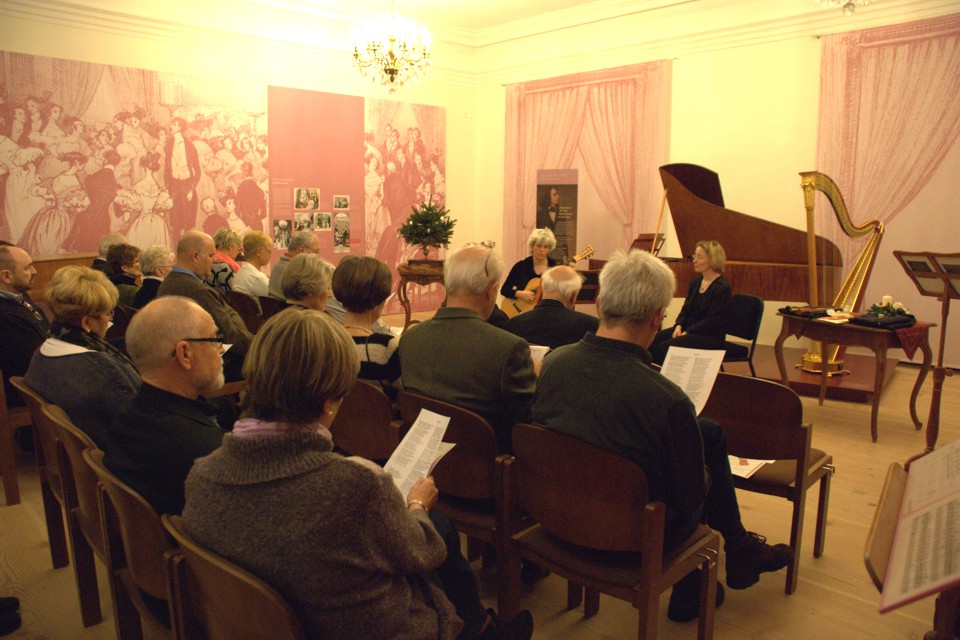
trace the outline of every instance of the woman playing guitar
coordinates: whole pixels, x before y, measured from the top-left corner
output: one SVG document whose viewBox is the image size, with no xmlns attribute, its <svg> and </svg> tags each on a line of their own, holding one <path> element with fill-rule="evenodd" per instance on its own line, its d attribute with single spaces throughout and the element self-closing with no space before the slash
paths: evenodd
<svg viewBox="0 0 960 640">
<path fill-rule="evenodd" d="M 528 246 L 531 255 L 515 264 L 508 275 L 500 291 L 504 298 L 500 308 L 510 317 L 529 310 L 535 306 L 539 294 L 540 276 L 547 268 L 557 265 L 557 261 L 547 257 L 556 248 L 557 242 L 553 232 L 548 228 L 533 230 L 528 238 Z M 572 259 L 571 266 L 577 261 L 589 256 L 594 251 L 589 247 Z"/>
</svg>

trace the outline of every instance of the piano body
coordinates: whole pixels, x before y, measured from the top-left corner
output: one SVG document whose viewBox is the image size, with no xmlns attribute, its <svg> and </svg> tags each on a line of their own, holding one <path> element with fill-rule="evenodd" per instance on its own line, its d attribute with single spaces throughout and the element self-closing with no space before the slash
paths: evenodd
<svg viewBox="0 0 960 640">
<path fill-rule="evenodd" d="M 683 258 L 665 260 L 677 276 L 677 297 L 685 297 L 689 283 L 694 274 L 690 257 L 698 240 L 714 240 L 723 245 L 727 258 L 724 274 L 736 292 L 755 295 L 767 300 L 816 303 L 810 294 L 808 248 L 808 233 L 725 208 L 718 174 L 701 166 L 690 164 L 669 164 L 659 169 Z M 825 298 L 832 299 L 841 279 L 842 259 L 839 249 L 829 239 L 815 236 L 817 280 L 820 284 L 819 290 L 829 294 Z"/>
</svg>

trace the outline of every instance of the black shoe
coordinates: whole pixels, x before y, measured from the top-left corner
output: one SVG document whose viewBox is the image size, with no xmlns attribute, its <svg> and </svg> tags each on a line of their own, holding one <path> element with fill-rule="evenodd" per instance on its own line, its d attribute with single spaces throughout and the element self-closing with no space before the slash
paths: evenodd
<svg viewBox="0 0 960 640">
<path fill-rule="evenodd" d="M 671 621 L 682 623 L 688 622 L 699 618 L 700 587 L 700 571 L 696 570 L 687 575 L 673 587 L 669 603 L 667 615 Z M 718 609 L 725 600 L 723 585 L 718 582 L 715 600 L 715 605 Z"/>
<path fill-rule="evenodd" d="M 760 573 L 778 571 L 791 563 L 794 555 L 792 550 L 787 544 L 767 545 L 765 537 L 749 531 L 747 539 L 734 547 L 729 545 L 726 550 L 727 554 L 726 569 L 726 585 L 733 589 L 745 589 L 758 582 Z"/>
<path fill-rule="evenodd" d="M 14 632 L 21 627 L 22 621 L 21 617 L 19 613 L 4 613 L 0 615 L 0 636 L 4 636 Z"/>
<path fill-rule="evenodd" d="M 549 576 L 551 572 L 545 568 L 528 560 L 524 560 L 521 569 L 521 579 L 524 584 L 531 584 Z"/>
<path fill-rule="evenodd" d="M 503 621 L 492 608 L 486 611 L 491 618 L 491 622 L 484 633 L 481 637 L 485 640 L 489 639 L 514 640 L 530 640 L 533 632 L 533 618 L 529 611 L 525 610 L 521 611 L 509 621 Z"/>
<path fill-rule="evenodd" d="M 14 597 L 0 597 L 0 614 L 16 613 L 20 607 L 20 602 L 18 598 Z"/>
</svg>

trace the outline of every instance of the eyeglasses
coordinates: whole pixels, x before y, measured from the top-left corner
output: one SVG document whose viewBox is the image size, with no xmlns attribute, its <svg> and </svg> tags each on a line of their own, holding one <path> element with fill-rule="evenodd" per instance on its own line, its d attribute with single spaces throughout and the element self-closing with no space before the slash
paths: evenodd
<svg viewBox="0 0 960 640">
<path fill-rule="evenodd" d="M 217 335 L 217 336 L 206 338 L 183 338 L 182 341 L 191 342 L 205 342 L 218 343 L 222 346 L 226 339 L 224 335 Z"/>
<path fill-rule="evenodd" d="M 464 247 L 481 246 L 489 248 L 489 251 L 484 262 L 484 268 L 485 276 L 489 282 L 490 276 L 488 268 L 489 259 L 496 245 L 495 241 L 489 240 L 478 242 L 471 242 L 465 243 Z"/>
<path fill-rule="evenodd" d="M 492 251 L 496 246 L 496 242 L 491 240 L 485 240 L 480 242 L 468 242 L 464 244 L 465 247 L 476 246 L 482 246 L 490 248 Z"/>
</svg>

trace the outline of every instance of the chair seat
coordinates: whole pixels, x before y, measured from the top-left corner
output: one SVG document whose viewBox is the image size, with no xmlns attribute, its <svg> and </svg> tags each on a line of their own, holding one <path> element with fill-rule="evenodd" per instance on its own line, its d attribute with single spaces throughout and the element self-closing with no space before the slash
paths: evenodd
<svg viewBox="0 0 960 640">
<path fill-rule="evenodd" d="M 619 552 L 590 549 L 564 541 L 547 532 L 543 527 L 537 525 L 517 534 L 514 539 L 521 547 L 542 558 L 544 565 L 562 575 L 564 569 L 577 576 L 578 581 L 585 579 L 598 583 L 627 589 L 631 589 L 641 581 L 642 557 L 640 553 L 632 552 Z M 667 566 L 688 547 L 708 535 L 712 534 L 712 530 L 706 525 L 700 525 L 693 535 L 671 552 L 664 555 L 664 566 Z"/>
<path fill-rule="evenodd" d="M 729 342 L 725 342 L 725 354 L 726 352 L 725 360 L 738 359 L 746 360 L 749 355 L 749 347 L 735 343 Z"/>
<path fill-rule="evenodd" d="M 481 531 L 486 531 L 490 533 L 495 529 L 496 519 L 493 501 L 470 501 L 458 500 L 441 494 L 435 508 L 443 513 L 453 521 L 457 523 L 458 528 L 465 530 L 469 528 L 476 530 L 472 535 L 476 535 Z M 482 536 L 485 539 L 493 536 Z"/>
<path fill-rule="evenodd" d="M 766 464 L 759 468 L 751 477 L 746 479 L 746 484 L 763 487 L 793 487 L 796 477 L 796 460 L 778 460 L 774 462 Z M 810 471 L 832 463 L 832 457 L 821 450 L 811 448 L 810 453 L 811 462 L 808 467 Z"/>
</svg>

